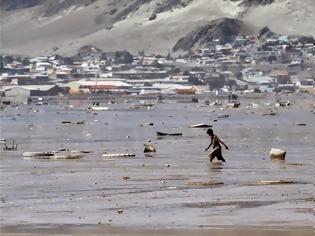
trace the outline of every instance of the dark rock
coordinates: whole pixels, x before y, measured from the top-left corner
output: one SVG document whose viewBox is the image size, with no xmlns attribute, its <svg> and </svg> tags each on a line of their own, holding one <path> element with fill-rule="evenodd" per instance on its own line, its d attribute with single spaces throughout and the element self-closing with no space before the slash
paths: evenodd
<svg viewBox="0 0 315 236">
<path fill-rule="evenodd" d="M 223 43 L 228 42 L 232 40 L 237 36 L 241 34 L 245 31 L 245 26 L 242 21 L 236 19 L 226 18 L 221 18 L 216 20 L 215 20 L 206 25 L 202 26 L 195 30 L 189 33 L 184 37 L 179 40 L 173 47 L 173 51 L 183 50 L 186 51 L 196 46 L 202 46 L 207 44 L 215 39 L 220 39 Z"/>
<path fill-rule="evenodd" d="M 261 29 L 258 35 L 258 38 L 263 38 L 261 37 L 268 38 L 269 38 L 275 35 L 275 33 L 271 31 L 268 27 L 265 27 Z"/>
</svg>

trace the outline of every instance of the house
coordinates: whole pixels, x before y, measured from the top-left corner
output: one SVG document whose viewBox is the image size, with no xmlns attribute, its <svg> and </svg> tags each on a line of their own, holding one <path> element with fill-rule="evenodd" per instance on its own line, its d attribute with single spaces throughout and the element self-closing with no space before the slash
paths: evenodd
<svg viewBox="0 0 315 236">
<path fill-rule="evenodd" d="M 33 80 L 30 75 L 23 75 L 17 74 L 13 75 L 3 74 L 2 77 L 2 81 L 16 85 L 24 85 L 31 84 Z"/>
<path fill-rule="evenodd" d="M 279 70 L 275 69 L 270 72 L 269 76 L 275 79 L 275 83 L 278 84 L 284 84 L 291 83 L 289 72 L 285 70 Z"/>
</svg>

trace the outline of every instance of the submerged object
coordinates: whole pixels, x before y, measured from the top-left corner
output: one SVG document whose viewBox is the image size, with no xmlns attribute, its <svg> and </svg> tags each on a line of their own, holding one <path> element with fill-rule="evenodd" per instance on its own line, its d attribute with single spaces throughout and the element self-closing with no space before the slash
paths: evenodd
<svg viewBox="0 0 315 236">
<path fill-rule="evenodd" d="M 211 128 L 212 126 L 213 125 L 209 125 L 204 123 L 200 123 L 200 124 L 191 125 L 188 127 L 193 128 Z"/>
<path fill-rule="evenodd" d="M 285 160 L 286 153 L 287 152 L 280 149 L 275 148 L 271 148 L 270 152 L 269 152 L 271 160 L 272 159 Z"/>
<path fill-rule="evenodd" d="M 180 133 L 168 133 L 160 132 L 156 132 L 157 136 L 181 136 L 184 134 Z"/>
</svg>

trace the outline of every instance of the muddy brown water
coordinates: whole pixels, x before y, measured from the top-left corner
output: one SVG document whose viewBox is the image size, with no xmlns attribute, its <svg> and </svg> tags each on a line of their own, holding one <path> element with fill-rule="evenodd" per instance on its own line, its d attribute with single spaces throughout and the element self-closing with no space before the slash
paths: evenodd
<svg viewBox="0 0 315 236">
<path fill-rule="evenodd" d="M 220 227 L 233 225 L 268 226 L 311 226 L 314 220 L 313 212 L 308 210 L 313 208 L 313 176 L 315 152 L 315 118 L 307 104 L 314 101 L 314 97 L 289 97 L 293 102 L 293 106 L 275 109 L 276 116 L 263 116 L 268 110 L 267 102 L 274 102 L 274 98 L 267 100 L 242 100 L 240 108 L 220 110 L 220 106 L 207 106 L 202 103 L 179 103 L 174 100 L 156 104 L 152 110 L 129 110 L 130 103 L 109 104 L 110 111 L 94 113 L 85 111 L 87 104 L 78 104 L 74 106 L 54 105 L 42 106 L 22 105 L 17 108 L 7 107 L 1 111 L 1 137 L 18 142 L 18 151 L 1 151 L 1 226 L 38 225 L 82 225 L 105 224 L 115 227 L 176 228 Z M 228 162 L 210 164 L 205 149 L 209 143 L 209 139 L 206 135 L 206 129 L 191 129 L 188 125 L 204 123 L 213 125 L 214 132 L 229 146 L 229 150 L 223 150 L 223 155 Z M 28 151 L 50 151 L 57 150 L 61 147 L 88 151 L 81 160 L 23 160 L 22 153 Z M 272 161 L 267 157 L 271 147 L 280 148 L 287 151 L 286 161 Z M 292 180 L 294 184 L 264 185 L 256 184 L 261 180 Z M 135 153 L 137 157 L 101 158 L 104 152 L 111 153 Z M 144 144 L 149 138 L 158 151 L 149 155 L 143 153 Z M 156 131 L 178 133 L 184 133 L 179 137 L 156 137 Z M 199 185 L 193 186 L 186 185 L 191 182 L 210 182 L 210 181 L 224 183 L 216 186 Z M 85 121 L 84 124 L 64 124 L 63 121 Z M 259 104 L 260 108 L 245 108 L 253 102 Z M 229 118 L 217 118 L 224 114 L 229 114 Z M 304 122 L 307 126 L 296 126 Z"/>
</svg>

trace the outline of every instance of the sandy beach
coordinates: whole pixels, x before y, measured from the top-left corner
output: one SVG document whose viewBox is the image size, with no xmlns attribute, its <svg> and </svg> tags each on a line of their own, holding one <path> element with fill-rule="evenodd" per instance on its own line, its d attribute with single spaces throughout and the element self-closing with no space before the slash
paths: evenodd
<svg viewBox="0 0 315 236">
<path fill-rule="evenodd" d="M 18 145 L 17 151 L 1 151 L 1 235 L 159 235 L 311 235 L 314 221 L 313 208 L 313 180 L 315 140 L 314 95 L 281 95 L 281 100 L 290 101 L 290 106 L 275 108 L 276 98 L 273 94 L 263 99 L 241 99 L 241 108 L 228 108 L 205 105 L 204 100 L 194 103 L 167 99 L 162 103 L 157 103 L 150 109 L 137 109 L 131 108 L 140 103 L 134 99 L 114 104 L 101 104 L 109 107 L 109 111 L 95 112 L 85 111 L 89 103 L 78 101 L 70 101 L 66 104 L 50 104 L 46 106 L 24 105 L 17 107 L 5 107 L 1 112 L 1 138 L 14 139 Z M 210 163 L 205 149 L 210 142 L 205 129 L 195 129 L 188 126 L 199 123 L 205 123 L 213 126 L 213 130 L 229 146 L 229 150 L 222 150 L 226 163 Z M 23 160 L 23 152 L 41 152 L 57 150 L 62 147 L 87 152 L 81 160 Z M 287 151 L 286 161 L 271 161 L 268 152 L 273 146 Z M 102 158 L 103 153 L 134 153 L 135 157 Z M 158 148 L 156 153 L 144 154 L 143 149 L 148 140 Z M 167 132 L 181 132 L 182 136 L 156 137 L 156 131 Z M 287 182 L 268 184 L 264 183 L 279 180 Z"/>
</svg>

